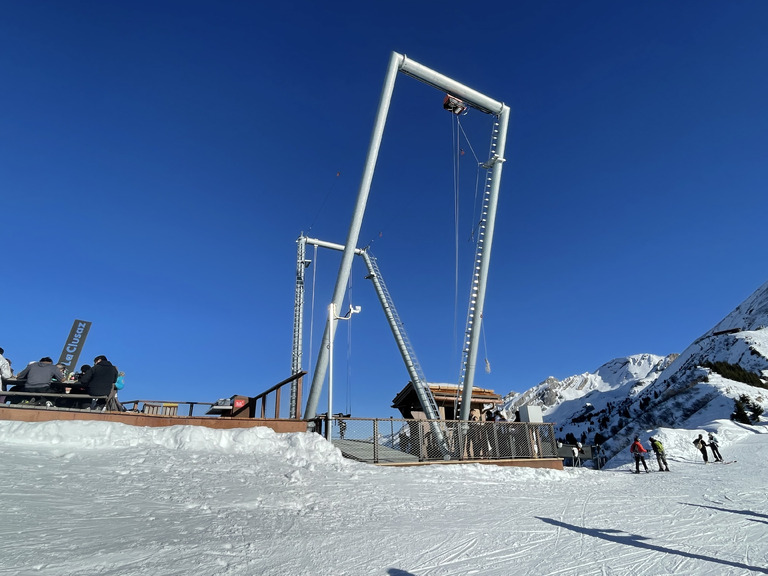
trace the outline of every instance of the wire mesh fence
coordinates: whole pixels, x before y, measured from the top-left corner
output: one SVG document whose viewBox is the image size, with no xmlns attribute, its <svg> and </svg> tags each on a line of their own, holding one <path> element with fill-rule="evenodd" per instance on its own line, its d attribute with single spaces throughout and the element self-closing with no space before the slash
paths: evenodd
<svg viewBox="0 0 768 576">
<path fill-rule="evenodd" d="M 334 417 L 331 422 L 331 439 L 346 457 L 366 462 L 379 463 L 399 463 L 450 460 L 473 460 L 558 458 L 553 423 L 498 422 L 476 422 L 431 420 L 340 418 Z M 327 421 L 323 421 L 319 432 L 327 436 Z"/>
</svg>

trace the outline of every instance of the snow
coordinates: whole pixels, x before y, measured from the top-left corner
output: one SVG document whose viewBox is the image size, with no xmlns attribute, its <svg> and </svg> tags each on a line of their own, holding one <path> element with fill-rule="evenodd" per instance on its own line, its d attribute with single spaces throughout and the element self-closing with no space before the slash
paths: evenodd
<svg viewBox="0 0 768 576">
<path fill-rule="evenodd" d="M 0 423 L 0 441 L 5 445 L 0 476 L 4 496 L 0 554 L 0 574 L 68 576 L 83 575 L 378 575 L 403 576 L 544 574 L 549 575 L 660 575 L 664 574 L 737 575 L 768 573 L 768 497 L 764 485 L 764 467 L 768 454 L 768 438 L 764 425 L 744 426 L 725 420 L 708 420 L 704 410 L 697 429 L 651 429 L 640 435 L 646 447 L 649 434 L 665 443 L 671 473 L 659 473 L 651 457 L 649 474 L 630 475 L 629 450 L 624 450 L 602 471 L 581 468 L 559 471 L 477 465 L 435 465 L 411 468 L 378 467 L 344 460 L 336 449 L 315 434 L 277 434 L 269 429 L 215 430 L 194 427 L 146 428 L 99 422 Z M 704 465 L 691 441 L 700 433 L 717 432 L 724 458 L 736 463 Z"/>
</svg>

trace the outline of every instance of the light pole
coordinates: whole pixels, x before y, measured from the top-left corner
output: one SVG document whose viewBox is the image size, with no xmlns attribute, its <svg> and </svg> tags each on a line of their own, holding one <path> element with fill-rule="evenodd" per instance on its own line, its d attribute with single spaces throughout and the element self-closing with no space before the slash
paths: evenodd
<svg viewBox="0 0 768 576">
<path fill-rule="evenodd" d="M 335 330 L 331 329 L 329 336 L 329 370 L 328 393 L 328 405 L 326 417 L 326 438 L 329 442 L 332 441 L 332 408 L 333 386 L 333 349 Z M 350 319 L 352 314 L 361 312 L 361 306 L 350 306 L 346 315 L 341 317 L 336 315 L 335 304 L 332 302 L 329 306 L 329 317 L 328 324 L 331 328 L 335 320 L 346 320 Z"/>
</svg>

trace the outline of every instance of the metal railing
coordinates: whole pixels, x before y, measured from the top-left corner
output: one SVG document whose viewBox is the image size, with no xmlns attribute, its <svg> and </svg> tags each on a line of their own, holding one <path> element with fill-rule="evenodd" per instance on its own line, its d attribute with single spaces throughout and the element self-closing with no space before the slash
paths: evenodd
<svg viewBox="0 0 768 576">
<path fill-rule="evenodd" d="M 564 460 L 564 465 L 571 467 L 580 467 L 586 462 L 591 461 L 591 466 L 598 470 L 604 467 L 606 459 L 599 445 L 583 445 L 563 444 L 557 443 L 558 456 Z"/>
<path fill-rule="evenodd" d="M 295 383 L 295 388 L 298 400 L 295 404 L 293 413 L 288 415 L 288 419 L 301 420 L 301 407 L 302 379 L 306 372 L 301 371 L 271 387 L 267 390 L 253 397 L 235 395 L 227 403 L 217 402 L 199 402 L 152 400 L 132 400 L 121 403 L 128 411 L 175 416 L 225 416 L 238 415 L 238 410 L 243 413 L 239 417 L 280 419 L 281 407 L 286 399 L 281 397 L 281 391 L 285 386 Z M 237 406 L 236 399 L 242 399 L 242 406 Z M 268 409 L 274 416 L 267 416 Z"/>
<path fill-rule="evenodd" d="M 375 463 L 401 463 L 452 460 L 464 461 L 514 459 L 558 458 L 553 423 L 439 421 L 400 419 L 333 418 L 332 422 L 332 442 L 346 457 L 360 461 Z M 444 455 L 433 432 L 434 425 L 439 425 L 450 450 L 449 455 Z M 327 435 L 318 422 L 317 432 Z"/>
</svg>

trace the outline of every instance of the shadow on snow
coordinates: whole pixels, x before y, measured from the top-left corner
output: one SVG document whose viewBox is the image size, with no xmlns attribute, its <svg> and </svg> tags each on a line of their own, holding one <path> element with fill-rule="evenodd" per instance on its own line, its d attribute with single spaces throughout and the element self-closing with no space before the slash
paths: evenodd
<svg viewBox="0 0 768 576">
<path fill-rule="evenodd" d="M 664 553 L 730 566 L 740 569 L 753 571 L 768 574 L 768 570 L 763 568 L 751 566 L 743 563 L 724 560 L 698 554 L 680 551 L 644 542 L 647 538 L 638 535 L 630 534 L 620 530 L 605 530 L 584 528 L 548 518 L 536 517 L 543 522 L 579 533 L 612 542 Z M 735 512 L 730 510 L 726 511 Z"/>
</svg>

